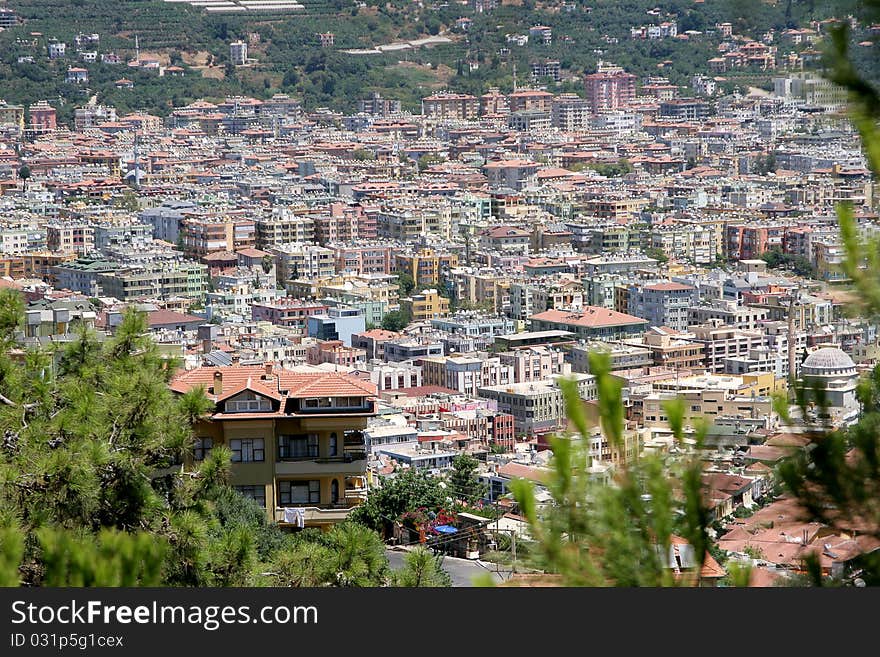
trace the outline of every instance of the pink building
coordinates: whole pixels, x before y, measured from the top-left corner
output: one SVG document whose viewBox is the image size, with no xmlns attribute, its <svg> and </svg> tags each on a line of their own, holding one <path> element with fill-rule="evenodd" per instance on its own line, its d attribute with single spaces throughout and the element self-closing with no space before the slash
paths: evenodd
<svg viewBox="0 0 880 657">
<path fill-rule="evenodd" d="M 348 241 L 372 239 L 377 238 L 377 214 L 365 211 L 361 205 L 349 205 L 342 203 L 331 203 L 329 214 L 322 214 L 314 217 L 315 233 L 316 241 L 322 245 L 338 241 Z"/>
<path fill-rule="evenodd" d="M 35 134 L 41 134 L 55 131 L 57 126 L 56 110 L 43 100 L 29 106 L 30 121 L 31 129 Z"/>
<path fill-rule="evenodd" d="M 356 362 L 362 362 L 366 360 L 366 352 L 364 349 L 345 346 L 340 340 L 329 340 L 319 342 L 308 347 L 307 352 L 307 362 L 311 365 L 318 365 L 326 363 L 348 367 L 352 367 Z"/>
<path fill-rule="evenodd" d="M 635 86 L 636 76 L 626 72 L 619 67 L 600 64 L 598 71 L 585 77 L 585 89 L 588 103 L 592 113 L 596 114 L 604 110 L 613 110 L 625 106 L 635 98 L 636 92 Z"/>
<path fill-rule="evenodd" d="M 298 329 L 305 335 L 308 316 L 321 314 L 327 311 L 327 306 L 322 304 L 303 301 L 291 298 L 283 298 L 272 302 L 252 304 L 252 320 L 257 321 L 268 321 L 276 325 Z"/>
</svg>

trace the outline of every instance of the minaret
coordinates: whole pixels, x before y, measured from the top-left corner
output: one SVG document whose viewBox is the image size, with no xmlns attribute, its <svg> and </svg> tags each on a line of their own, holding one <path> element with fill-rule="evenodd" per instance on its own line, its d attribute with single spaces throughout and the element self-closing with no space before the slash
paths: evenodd
<svg viewBox="0 0 880 657">
<path fill-rule="evenodd" d="M 513 92 L 515 93 L 517 90 L 517 83 L 516 68 L 516 64 L 514 61 L 513 66 Z"/>
<path fill-rule="evenodd" d="M 138 37 L 139 36 L 135 35 L 135 48 L 136 54 L 135 61 L 139 61 L 139 44 Z"/>
</svg>

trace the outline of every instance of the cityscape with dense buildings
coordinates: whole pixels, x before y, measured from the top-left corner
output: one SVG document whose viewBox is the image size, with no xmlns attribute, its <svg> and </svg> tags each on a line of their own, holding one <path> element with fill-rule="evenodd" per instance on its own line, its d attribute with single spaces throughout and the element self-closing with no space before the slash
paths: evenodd
<svg viewBox="0 0 880 657">
<path fill-rule="evenodd" d="M 692 537 L 675 537 L 666 570 L 708 586 L 732 585 L 732 566 L 748 564 L 752 586 L 780 585 L 804 576 L 807 555 L 815 555 L 823 576 L 853 580 L 861 557 L 880 548 L 876 528 L 803 521 L 794 498 L 782 492 L 779 465 L 809 454 L 817 425 L 845 433 L 867 413 L 862 388 L 880 361 L 880 322 L 850 309 L 859 296 L 839 227 L 838 207 L 850 207 L 858 240 L 880 236 L 876 181 L 859 132 L 846 113 L 847 91 L 824 78 L 818 51 L 836 22 L 816 19 L 751 36 L 741 21 L 695 24 L 693 10 L 632 12 L 619 46 L 669 53 L 695 48 L 697 64 L 685 75 L 658 53 L 650 76 L 632 60 L 615 59 L 617 36 L 589 67 L 577 67 L 564 49 L 582 50 L 559 22 L 531 21 L 523 8 L 520 28 L 493 57 L 500 68 L 517 48 L 548 51 L 501 82 L 477 76 L 492 65 L 475 57 L 443 62 L 475 72 L 470 87 L 424 83 L 418 103 L 368 88 L 334 106 L 328 92 L 276 88 L 267 76 L 263 93 L 226 93 L 233 75 L 256 75 L 275 51 L 260 35 L 229 31 L 217 60 L 228 76 L 194 99 L 173 91 L 163 112 L 119 98 L 142 87 L 178 89 L 177 77 L 205 77 L 169 49 L 126 50 L 119 37 L 79 20 L 75 39 L 31 30 L 32 2 L 0 8 L 0 26 L 19 35 L 18 67 L 44 67 L 60 86 L 89 88 L 89 94 L 9 92 L 0 102 L 0 286 L 23 300 L 23 318 L 9 350 L 50 354 L 60 376 L 87 330 L 99 344 L 118 345 L 132 310 L 143 316 L 148 337 L 171 369 L 164 384 L 174 404 L 203 393 L 208 406 L 192 419 L 192 441 L 174 467 L 197 471 L 221 448 L 229 453 L 229 486 L 260 508 L 268 524 L 287 534 L 363 521 L 390 549 L 426 545 L 453 558 L 489 564 L 499 580 L 517 581 L 536 533 L 516 491 L 519 481 L 530 481 L 540 508 L 551 507 L 558 435 L 584 442 L 590 480 L 612 488 L 627 469 L 650 457 L 672 472 L 685 457 L 701 462 L 701 498 L 711 521 L 706 557 L 695 557 Z M 406 39 L 396 55 L 402 68 L 420 66 L 406 54 L 466 45 L 488 14 L 511 10 L 507 3 L 480 0 L 455 7 L 462 14 L 433 32 L 437 49 Z M 306 2 L 190 2 L 186 10 L 209 20 L 312 11 Z M 409 477 L 440 487 L 442 504 L 382 511 L 383 493 Z M 347 30 L 313 29 L 310 49 L 363 58 Z M 610 433 L 603 396 L 610 385 L 620 391 L 620 437 Z M 540 2 L 542 12 L 582 12 L 581 4 Z M 858 34 L 876 36 L 880 27 L 851 20 Z M 794 391 L 809 388 L 815 397 L 803 401 Z"/>
</svg>

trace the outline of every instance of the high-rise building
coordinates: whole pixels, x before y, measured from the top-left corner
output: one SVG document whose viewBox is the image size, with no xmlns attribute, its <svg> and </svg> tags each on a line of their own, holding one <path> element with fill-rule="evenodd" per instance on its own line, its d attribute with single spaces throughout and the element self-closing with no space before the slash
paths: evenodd
<svg viewBox="0 0 880 657">
<path fill-rule="evenodd" d="M 479 100 L 474 96 L 466 94 L 438 93 L 422 99 L 422 115 L 438 118 L 473 119 L 477 117 L 479 109 Z"/>
<path fill-rule="evenodd" d="M 630 102 L 635 96 L 635 86 L 636 76 L 626 72 L 622 68 L 604 63 L 600 63 L 596 73 L 590 74 L 585 77 L 585 87 L 587 99 L 591 110 L 594 114 L 604 110 L 612 110 L 623 106 Z"/>
<path fill-rule="evenodd" d="M 44 100 L 30 105 L 28 109 L 30 117 L 30 130 L 37 135 L 43 134 L 55 131 L 57 126 L 56 110 Z"/>
</svg>

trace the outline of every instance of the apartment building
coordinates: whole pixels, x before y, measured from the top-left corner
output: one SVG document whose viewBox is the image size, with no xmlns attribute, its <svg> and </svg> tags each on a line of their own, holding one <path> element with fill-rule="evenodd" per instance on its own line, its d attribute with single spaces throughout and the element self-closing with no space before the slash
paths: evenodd
<svg viewBox="0 0 880 657">
<path fill-rule="evenodd" d="M 214 405 L 213 413 L 197 423 L 194 431 L 196 439 L 190 463 L 199 464 L 215 447 L 224 446 L 232 451 L 231 483 L 239 492 L 253 499 L 266 510 L 267 518 L 285 527 L 328 527 L 347 518 L 352 508 L 365 499 L 367 471 L 366 446 L 364 431 L 370 418 L 375 416 L 375 385 L 336 373 L 301 373 L 277 369 L 268 363 L 264 368 L 237 366 L 214 368 L 201 367 L 177 374 L 169 384 L 173 392 L 181 394 L 201 385 Z"/>
<path fill-rule="evenodd" d="M 345 367 L 353 367 L 357 364 L 366 361 L 366 350 L 344 345 L 341 340 L 320 340 L 307 347 L 306 357 L 308 365 L 330 364 Z"/>
<path fill-rule="evenodd" d="M 587 306 L 580 310 L 549 310 L 533 315 L 530 319 L 532 331 L 560 330 L 569 332 L 582 339 L 622 339 L 642 334 L 650 323 L 643 318 L 637 317 L 605 308 Z"/>
<path fill-rule="evenodd" d="M 788 226 L 776 224 L 763 224 L 759 225 L 743 224 L 728 224 L 725 228 L 725 245 L 727 257 L 733 259 L 756 259 L 765 253 L 775 248 L 782 250 Z"/>
<path fill-rule="evenodd" d="M 368 360 L 376 359 L 381 360 L 385 360 L 385 352 L 384 347 L 385 343 L 401 336 L 398 333 L 377 328 L 364 331 L 365 332 L 352 334 L 351 341 L 352 346 L 362 348 L 366 351 L 366 355 Z"/>
<path fill-rule="evenodd" d="M 25 125 L 24 106 L 10 105 L 4 100 L 0 100 L 0 126 L 10 126 L 16 128 L 20 133 L 24 132 Z"/>
<path fill-rule="evenodd" d="M 378 221 L 376 212 L 366 211 L 359 205 L 347 205 L 340 203 L 331 203 L 328 212 L 315 215 L 314 220 L 316 241 L 325 246 L 333 242 L 341 241 L 374 240 L 378 235 Z"/>
<path fill-rule="evenodd" d="M 214 218 L 186 217 L 180 223 L 180 231 L 179 236 L 186 256 L 195 259 L 200 259 L 210 254 L 228 252 L 233 252 L 240 248 L 256 247 L 256 232 L 254 220 L 241 217 L 233 218 Z"/>
<path fill-rule="evenodd" d="M 552 349 L 545 346 L 531 346 L 500 353 L 498 357 L 501 364 L 512 368 L 512 382 L 519 383 L 538 381 L 568 373 L 569 368 L 565 361 L 565 355 L 560 349 Z"/>
<path fill-rule="evenodd" d="M 552 126 L 563 131 L 580 131 L 588 129 L 590 116 L 590 106 L 588 101 L 575 94 L 559 94 L 553 99 L 550 113 Z"/>
<path fill-rule="evenodd" d="M 670 281 L 643 285 L 629 285 L 628 302 L 628 314 L 646 319 L 651 326 L 666 326 L 678 331 L 686 330 L 688 326 L 688 309 L 700 299 L 695 287 L 680 283 Z"/>
<path fill-rule="evenodd" d="M 513 367 L 502 363 L 499 357 L 485 357 L 477 356 L 450 356 L 428 357 L 420 359 L 419 363 L 422 369 L 422 377 L 424 385 L 440 386 L 469 395 L 476 395 L 478 388 L 482 387 L 503 385 L 513 382 Z"/>
<path fill-rule="evenodd" d="M 650 234 L 650 247 L 660 249 L 671 259 L 682 262 L 690 262 L 696 264 L 709 264 L 715 262 L 717 255 L 715 232 L 709 228 L 704 229 L 693 227 L 672 227 L 652 230 Z"/>
<path fill-rule="evenodd" d="M 422 367 L 411 362 L 402 362 L 384 363 L 377 360 L 371 360 L 368 352 L 367 361 L 353 364 L 354 372 L 363 373 L 377 388 L 381 392 L 403 390 L 423 386 Z M 353 345 L 362 348 L 353 338 Z"/>
<path fill-rule="evenodd" d="M 431 326 L 436 329 L 451 334 L 467 336 L 489 336 L 502 335 L 514 332 L 515 328 L 513 320 L 502 316 L 486 316 L 473 311 L 460 311 L 454 315 L 444 318 L 435 318 L 430 321 Z"/>
<path fill-rule="evenodd" d="M 331 249 L 313 244 L 295 242 L 275 246 L 271 246 L 265 249 L 275 257 L 277 280 L 279 284 L 287 286 L 289 282 L 302 278 L 313 280 L 333 277 L 335 273 L 335 252 Z"/>
<path fill-rule="evenodd" d="M 364 246 L 341 244 L 329 244 L 328 247 L 334 249 L 335 264 L 337 272 L 346 272 L 360 275 L 377 273 L 382 274 L 391 274 L 396 260 L 394 247 L 376 244 L 375 246 Z"/>
<path fill-rule="evenodd" d="M 287 212 L 280 212 L 267 217 L 261 217 L 254 220 L 255 230 L 255 240 L 256 248 L 264 250 L 270 247 L 294 242 L 299 243 L 307 243 L 315 241 L 315 220 L 311 216 L 294 214 Z"/>
<path fill-rule="evenodd" d="M 701 370 L 704 365 L 704 350 L 701 343 L 685 339 L 687 334 L 682 334 L 676 331 L 666 329 L 662 327 L 651 327 L 640 339 L 628 338 L 620 341 L 626 345 L 650 351 L 654 365 L 669 368 L 673 370 Z"/>
<path fill-rule="evenodd" d="M 0 231 L 0 253 L 8 255 L 19 254 L 28 250 L 29 244 L 28 232 L 23 230 L 8 229 L 4 229 Z M 72 253 L 70 250 L 68 253 Z"/>
<path fill-rule="evenodd" d="M 545 91 L 532 89 L 523 89 L 514 92 L 508 95 L 509 108 L 511 113 L 522 111 L 536 111 L 549 114 L 551 111 L 553 100 L 553 94 Z"/>
<path fill-rule="evenodd" d="M 734 300 L 722 299 L 713 299 L 696 306 L 691 306 L 688 310 L 688 324 L 693 325 L 709 324 L 712 320 L 717 320 L 723 325 L 745 330 L 757 330 L 769 319 L 768 309 L 749 305 L 745 305 Z"/>
<path fill-rule="evenodd" d="M 365 318 L 362 310 L 348 306 L 340 305 L 335 307 L 329 307 L 325 312 L 311 315 L 307 319 L 307 332 L 309 336 L 322 340 L 338 340 L 347 345 L 351 345 L 353 334 L 362 333 L 365 329 Z"/>
<path fill-rule="evenodd" d="M 422 99 L 422 115 L 427 117 L 449 119 L 471 120 L 477 118 L 479 111 L 479 100 L 474 96 L 467 94 L 459 94 L 443 92 L 431 95 Z"/>
<path fill-rule="evenodd" d="M 416 207 L 407 205 L 393 206 L 383 206 L 378 212 L 376 217 L 377 225 L 377 233 L 380 238 L 390 239 L 405 242 L 414 242 L 426 235 L 433 235 L 449 239 L 453 236 L 452 216 L 451 207 L 447 204 L 436 204 L 430 207 Z"/>
<path fill-rule="evenodd" d="M 605 110 L 615 110 L 628 104 L 635 98 L 636 94 L 635 84 L 637 79 L 635 75 L 625 72 L 622 68 L 599 62 L 597 73 L 585 75 L 585 85 L 586 97 L 592 113 L 596 114 Z"/>
<path fill-rule="evenodd" d="M 517 437 L 528 437 L 556 431 L 562 428 L 566 420 L 565 404 L 562 392 L 557 383 L 558 379 L 547 380 L 480 388 L 477 393 L 481 397 L 496 401 L 498 412 L 512 415 L 514 419 L 514 429 Z M 591 374 L 572 375 L 576 378 L 580 398 L 588 400 L 596 399 L 597 393 L 595 379 Z"/>
<path fill-rule="evenodd" d="M 725 372 L 725 360 L 728 358 L 747 357 L 750 351 L 766 344 L 763 333 L 759 331 L 744 330 L 722 325 L 719 320 L 712 320 L 709 324 L 691 327 L 692 337 L 684 338 L 690 341 L 702 345 L 706 371 L 716 373 Z"/>
<path fill-rule="evenodd" d="M 441 296 L 436 288 L 430 288 L 406 298 L 400 299 L 401 310 L 413 321 L 424 321 L 448 315 L 450 306 L 448 298 Z"/>
<path fill-rule="evenodd" d="M 412 361 L 417 364 L 422 358 L 430 356 L 442 356 L 444 352 L 444 347 L 441 341 L 426 337 L 414 337 L 405 336 L 384 342 L 385 358 L 388 362 Z"/>
<path fill-rule="evenodd" d="M 596 352 L 606 354 L 610 361 L 610 367 L 612 371 L 641 369 L 655 365 L 654 351 L 644 346 L 638 346 L 634 344 L 596 341 L 585 341 L 578 344 L 572 345 L 569 353 L 571 361 L 571 370 L 580 373 L 591 373 L 590 354 Z"/>
<path fill-rule="evenodd" d="M 531 75 L 534 80 L 539 80 L 542 78 L 550 78 L 555 82 L 561 82 L 561 68 L 559 60 L 546 60 L 542 61 L 530 62 Z"/>
<path fill-rule="evenodd" d="M 203 299 L 208 286 L 208 271 L 206 265 L 187 261 L 147 263 L 146 264 L 109 271 L 95 273 L 98 296 L 113 297 L 124 302 L 147 298 L 166 298 L 182 297 L 199 300 Z"/>
<path fill-rule="evenodd" d="M 251 318 L 255 321 L 267 321 L 275 325 L 294 329 L 299 333 L 306 335 L 307 321 L 308 317 L 326 312 L 328 307 L 321 303 L 304 301 L 290 297 L 282 297 L 270 302 L 254 302 L 251 306 Z"/>
<path fill-rule="evenodd" d="M 459 259 L 457 254 L 449 252 L 440 252 L 428 248 L 408 253 L 394 253 L 393 271 L 397 273 L 405 273 L 411 276 L 416 286 L 429 285 L 435 285 L 439 283 L 441 275 L 445 270 L 449 270 L 458 266 Z"/>
<path fill-rule="evenodd" d="M 522 190 L 530 178 L 535 175 L 540 167 L 538 163 L 529 160 L 519 159 L 508 159 L 490 162 L 484 165 L 483 169 L 488 181 L 490 189 L 510 189 L 518 191 Z"/>
<path fill-rule="evenodd" d="M 95 248 L 94 228 L 87 224 L 48 224 L 46 228 L 46 245 L 49 250 L 61 253 L 73 253 L 77 255 L 89 255 Z"/>
</svg>

